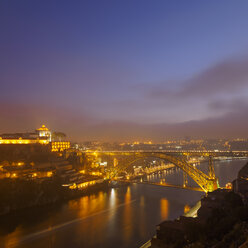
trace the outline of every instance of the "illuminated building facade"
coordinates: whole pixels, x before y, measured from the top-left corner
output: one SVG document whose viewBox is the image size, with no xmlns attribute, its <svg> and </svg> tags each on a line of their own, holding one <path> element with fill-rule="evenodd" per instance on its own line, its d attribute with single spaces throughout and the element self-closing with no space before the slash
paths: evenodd
<svg viewBox="0 0 248 248">
<path fill-rule="evenodd" d="M 8 138 L 10 139 L 8 139 L 0 137 L 0 144 L 6 144 L 4 145 L 15 144 L 37 144 L 48 145 L 49 143 L 49 141 L 44 139 L 24 139 L 20 137 L 21 138 L 15 139 Z"/>
<path fill-rule="evenodd" d="M 18 145 L 18 144 L 22 145 L 29 144 L 35 144 L 48 145 L 51 141 L 51 133 L 48 128 L 45 127 L 45 125 L 42 125 L 42 127 L 38 129 L 34 132 L 18 133 L 9 133 L 1 134 L 0 137 L 0 144 L 9 145 L 9 144 L 13 144 Z"/>
<path fill-rule="evenodd" d="M 51 144 L 51 151 L 54 152 L 61 152 L 65 150 L 70 148 L 70 142 L 68 141 L 51 141 L 52 139 L 52 134 L 50 130 L 44 125 L 41 126 L 41 127 L 35 130 L 35 132 L 19 133 L 9 133 L 1 134 L 0 137 L 0 145 L 28 145 L 28 144 L 32 145 L 36 144 L 47 145 Z"/>
<path fill-rule="evenodd" d="M 36 132 L 37 132 L 39 137 L 42 138 L 46 138 L 50 143 L 51 141 L 51 135 L 52 137 L 51 132 L 45 125 L 41 125 L 43 126 L 37 129 L 36 128 Z"/>
<path fill-rule="evenodd" d="M 65 150 L 65 149 L 69 149 L 70 147 L 70 142 L 68 141 L 54 141 L 52 142 L 51 143 L 51 151 L 54 152 L 61 152 Z"/>
</svg>

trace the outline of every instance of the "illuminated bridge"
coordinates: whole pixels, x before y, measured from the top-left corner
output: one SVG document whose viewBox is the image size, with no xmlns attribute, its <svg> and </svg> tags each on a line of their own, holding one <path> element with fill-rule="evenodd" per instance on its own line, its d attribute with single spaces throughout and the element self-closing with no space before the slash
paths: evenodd
<svg viewBox="0 0 248 248">
<path fill-rule="evenodd" d="M 212 157 L 248 157 L 248 151 L 195 151 L 185 150 L 175 151 L 161 150 L 157 151 L 153 150 L 137 150 L 135 151 L 85 151 L 86 155 L 106 155 L 115 157 L 116 156 L 124 156 L 131 157 L 133 161 L 140 159 L 149 157 L 158 158 L 169 162 L 180 168 L 180 169 L 194 180 L 201 188 L 205 192 L 211 192 L 219 187 L 218 179 L 215 175 L 214 169 L 212 161 Z M 209 163 L 208 174 L 204 173 L 186 161 L 189 156 L 194 156 L 209 157 Z"/>
</svg>

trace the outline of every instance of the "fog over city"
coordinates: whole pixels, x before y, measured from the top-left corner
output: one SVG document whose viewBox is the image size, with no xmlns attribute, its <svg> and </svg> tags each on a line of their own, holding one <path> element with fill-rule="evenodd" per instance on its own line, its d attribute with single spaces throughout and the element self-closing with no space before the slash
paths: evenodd
<svg viewBox="0 0 248 248">
<path fill-rule="evenodd" d="M 247 138 L 246 128 L 248 123 L 248 68 L 246 3 L 234 5 L 231 1 L 225 1 L 225 12 L 221 3 L 199 4 L 196 0 L 188 4 L 180 2 L 179 9 L 177 1 L 169 3 L 159 1 L 151 6 L 147 1 L 143 3 L 128 1 L 118 4 L 113 1 L 95 4 L 78 1 L 69 8 L 63 1 L 59 6 L 54 3 L 48 5 L 39 3 L 35 6 L 31 3 L 25 6 L 20 3 L 12 4 L 3 4 L 2 22 L 1 55 L 1 98 L 0 103 L 1 127 L 3 132 L 28 130 L 43 123 L 56 130 L 66 130 L 69 137 L 74 141 L 95 140 L 116 141 L 137 139 L 161 141 L 167 138 L 174 138 L 187 136 L 209 138 L 236 138 L 240 137 Z"/>
</svg>

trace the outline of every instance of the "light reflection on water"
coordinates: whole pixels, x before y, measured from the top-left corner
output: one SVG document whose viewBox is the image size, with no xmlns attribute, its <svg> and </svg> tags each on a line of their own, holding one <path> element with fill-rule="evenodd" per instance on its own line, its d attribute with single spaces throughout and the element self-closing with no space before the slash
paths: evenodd
<svg viewBox="0 0 248 248">
<path fill-rule="evenodd" d="M 130 240 L 130 239 L 132 232 L 133 225 L 132 224 L 133 219 L 132 212 L 132 208 L 130 204 L 129 204 L 131 200 L 131 191 L 130 187 L 127 187 L 127 190 L 125 194 L 125 203 L 126 203 L 124 207 L 123 220 L 123 227 L 124 225 L 123 234 L 123 239 L 126 240 Z"/>
<path fill-rule="evenodd" d="M 169 209 L 169 203 L 167 199 L 165 198 L 163 198 L 160 200 L 161 204 L 161 217 L 163 220 L 167 220 L 168 219 Z"/>
<path fill-rule="evenodd" d="M 107 192 L 102 192 L 70 201 L 61 206 L 57 206 L 53 211 L 44 208 L 43 214 L 31 212 L 22 218 L 9 218 L 5 225 L 1 225 L 0 228 L 6 233 L 0 235 L 0 247 L 41 248 L 63 248 L 67 247 L 74 248 L 85 247 L 89 248 L 94 247 L 120 247 L 127 248 L 138 247 L 150 238 L 155 234 L 155 226 L 164 220 L 177 218 L 179 215 L 184 213 L 185 207 L 192 206 L 195 202 L 199 200 L 203 193 L 186 190 L 158 187 L 158 186 L 133 184 L 127 187 L 111 189 Z M 245 163 L 245 161 L 228 161 L 215 163 L 215 171 L 219 176 L 221 185 L 235 178 L 238 171 Z M 181 179 L 181 171 L 172 170 L 159 175 L 150 176 L 148 180 L 156 181 L 164 178 L 176 182 Z"/>
<path fill-rule="evenodd" d="M 110 206 L 113 207 L 115 206 L 116 200 L 116 198 L 115 193 L 116 195 L 115 190 L 114 188 L 111 189 L 110 198 Z"/>
</svg>

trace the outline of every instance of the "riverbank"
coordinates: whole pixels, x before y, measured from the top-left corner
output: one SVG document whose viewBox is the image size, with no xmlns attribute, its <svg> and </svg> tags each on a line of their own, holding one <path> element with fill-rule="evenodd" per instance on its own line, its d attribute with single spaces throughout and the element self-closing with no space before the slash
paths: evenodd
<svg viewBox="0 0 248 248">
<path fill-rule="evenodd" d="M 41 182 L 38 182 L 34 180 L 29 181 L 20 179 L 4 179 L 0 180 L 0 216 L 9 215 L 7 214 L 17 213 L 28 210 L 29 211 L 35 208 L 39 208 L 48 205 L 57 204 L 73 199 L 89 194 L 98 192 L 100 190 L 104 190 L 108 189 L 109 185 L 108 181 L 96 184 L 84 189 L 74 189 L 72 190 L 67 187 L 63 187 L 61 182 L 59 178 L 54 178 L 54 179 Z"/>
</svg>

